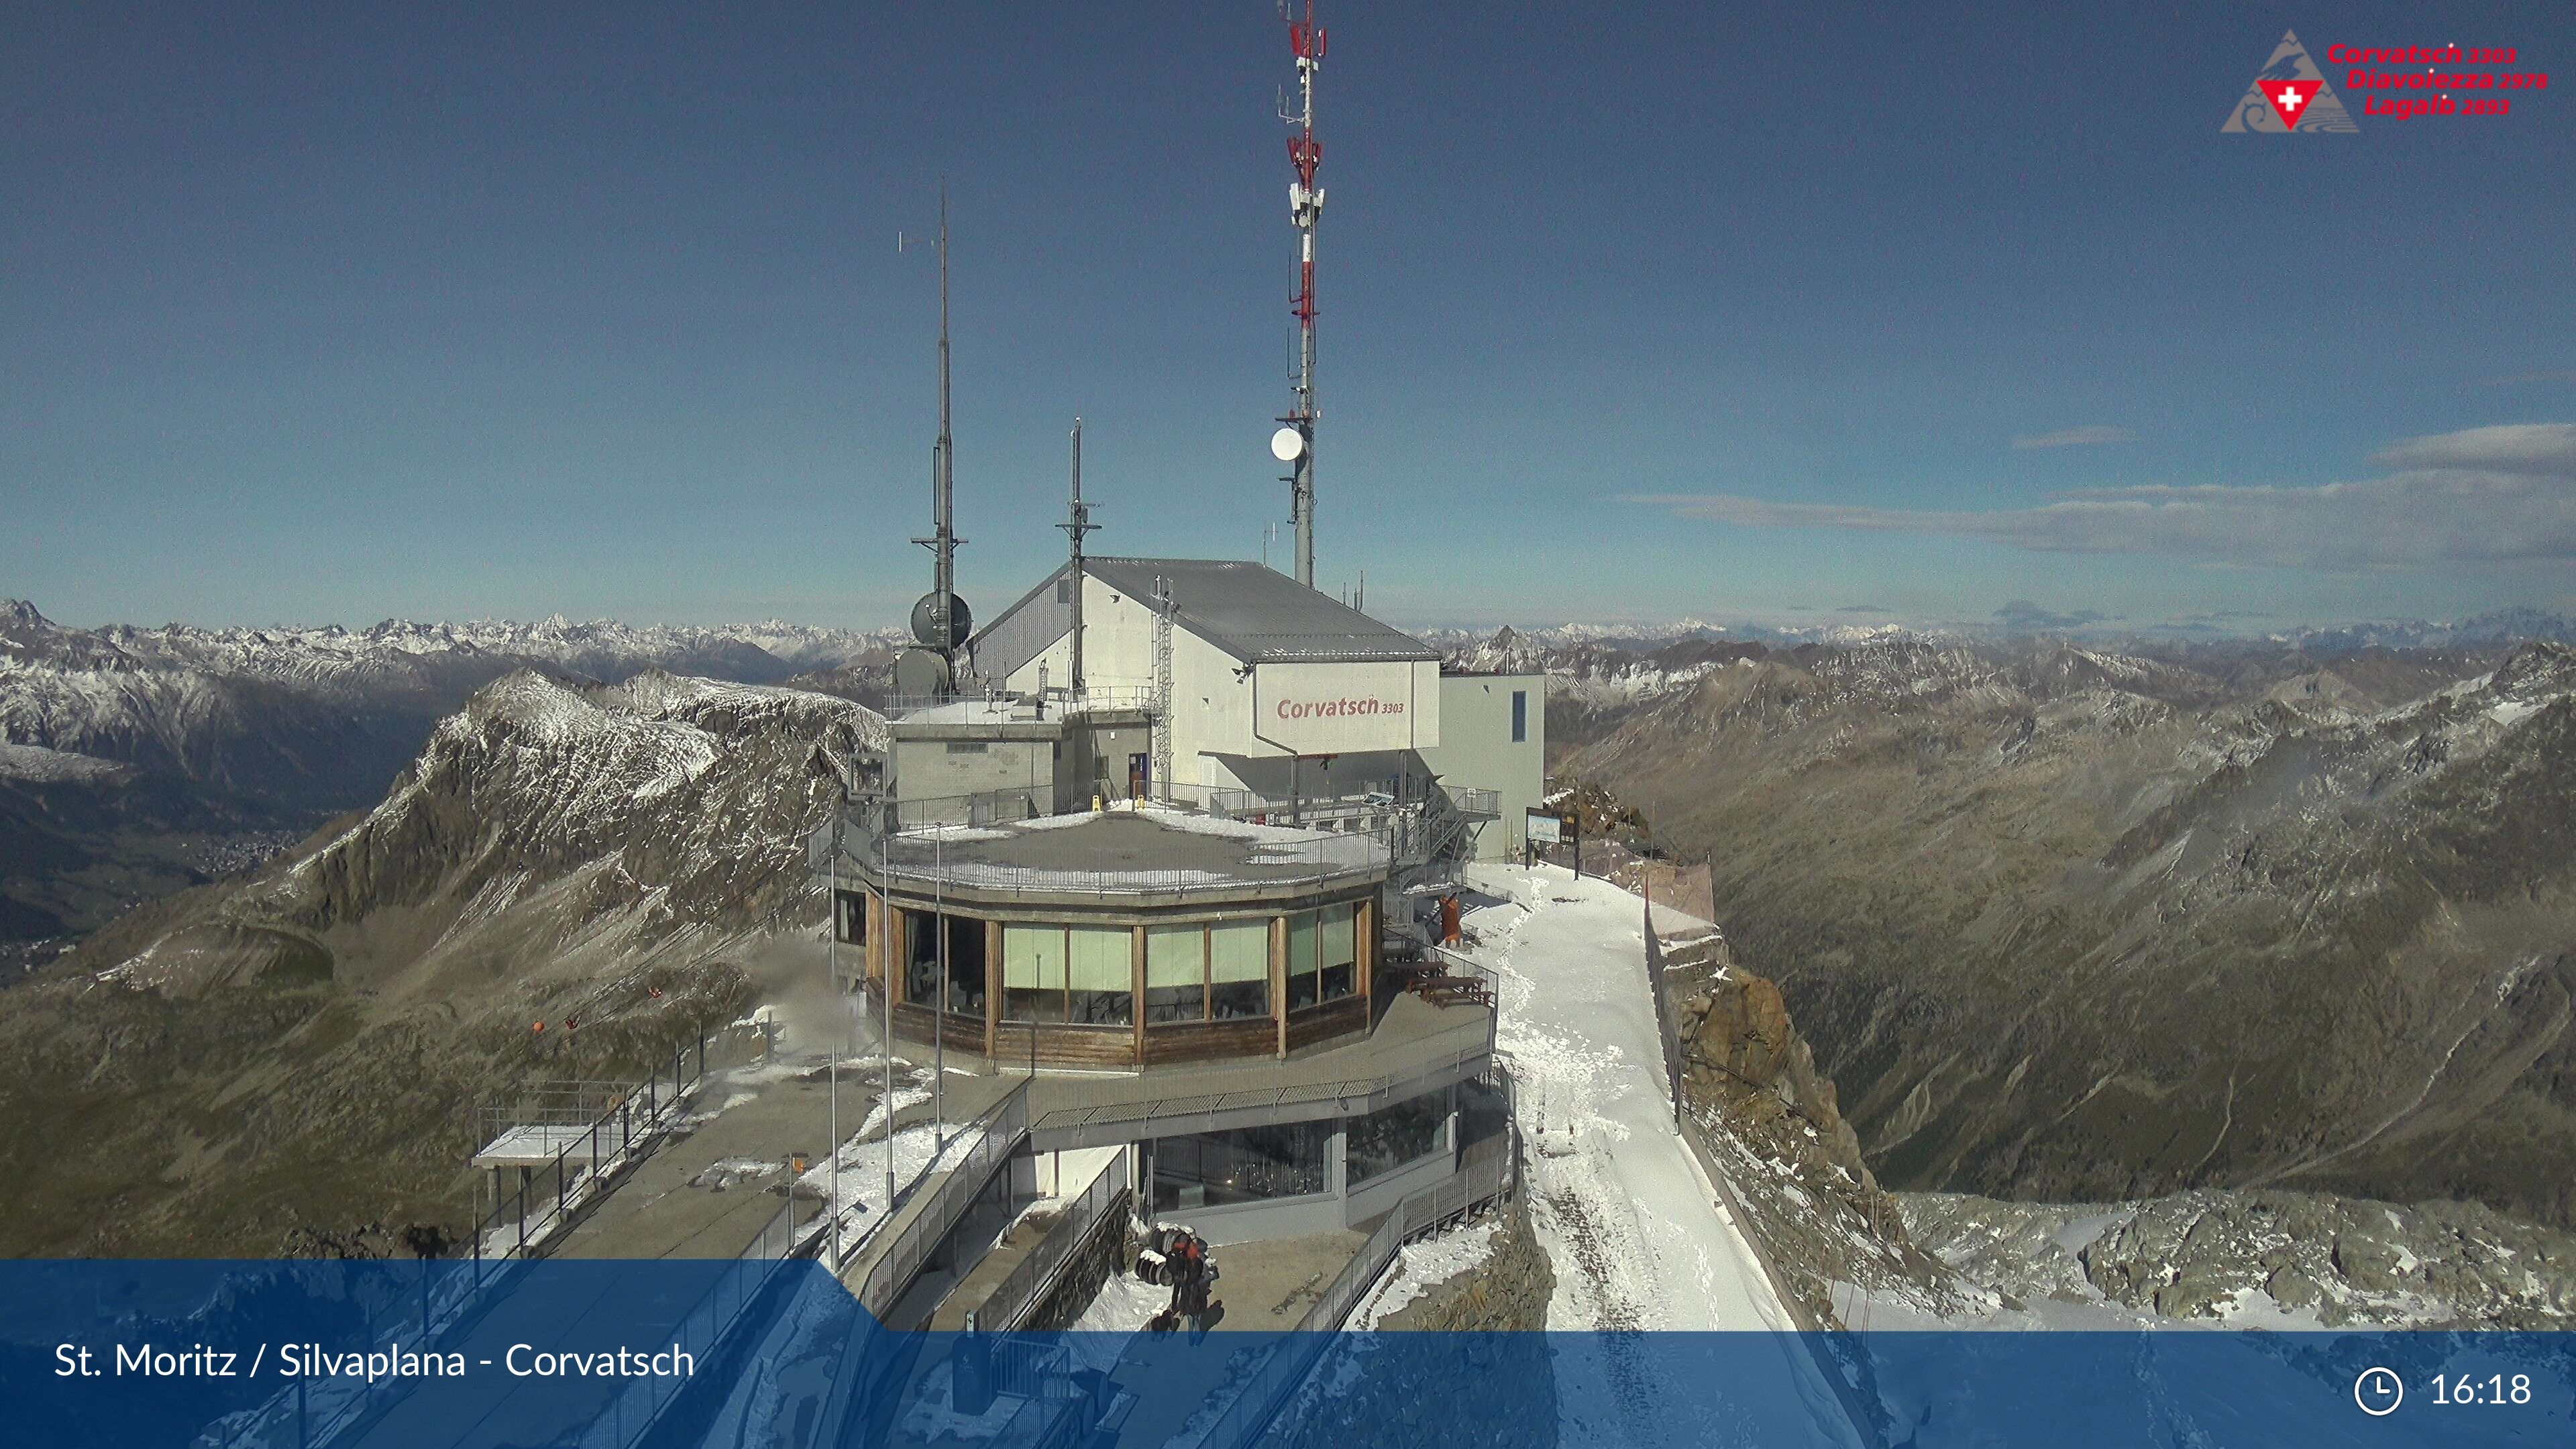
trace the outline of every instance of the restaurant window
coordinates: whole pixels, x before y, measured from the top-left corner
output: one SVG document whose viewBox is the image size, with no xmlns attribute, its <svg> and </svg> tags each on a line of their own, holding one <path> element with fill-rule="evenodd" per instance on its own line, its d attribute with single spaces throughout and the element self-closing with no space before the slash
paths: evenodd
<svg viewBox="0 0 2576 1449">
<path fill-rule="evenodd" d="M 1527 738 L 1527 692 L 1517 690 L 1512 692 L 1512 714 L 1511 741 L 1515 743 L 1525 743 Z"/>
<path fill-rule="evenodd" d="M 1327 907 L 1319 913 L 1321 944 L 1321 999 L 1330 1001 L 1353 995 L 1357 990 L 1357 903 L 1348 903 Z"/>
<path fill-rule="evenodd" d="M 1134 937 L 1131 927 L 1069 927 L 1068 979 L 1069 993 L 1068 1021 L 1098 1025 L 1125 1025 L 1133 1023 L 1133 959 Z"/>
<path fill-rule="evenodd" d="M 1204 1020 L 1207 1012 L 1207 927 L 1200 922 L 1183 925 L 1157 925 L 1148 927 L 1147 942 L 1145 1021 L 1149 1024 Z"/>
<path fill-rule="evenodd" d="M 1151 1210 L 1161 1213 L 1317 1194 L 1326 1191 L 1330 1122 L 1312 1122 L 1266 1126 L 1159 1139 L 1152 1142 Z"/>
<path fill-rule="evenodd" d="M 1318 912 L 1298 912 L 1288 916 L 1286 973 L 1287 1009 L 1292 1012 L 1314 1005 L 1319 1001 L 1320 935 Z"/>
<path fill-rule="evenodd" d="M 867 895 L 863 891 L 835 891 L 835 916 L 837 940 L 843 944 L 864 945 L 867 939 Z"/>
<path fill-rule="evenodd" d="M 1222 1019 L 1270 1016 L 1270 922 L 1266 919 L 1215 922 L 1208 930 L 1210 964 L 1212 1017 Z"/>
<path fill-rule="evenodd" d="M 1004 927 L 1004 984 L 1003 1019 L 1016 1022 L 1064 1022 L 1067 971 L 1066 932 L 1062 926 L 1032 926 L 1006 923 Z"/>
<path fill-rule="evenodd" d="M 940 978 L 939 927 L 944 924 L 948 938 L 946 1011 L 981 1017 L 986 986 L 985 921 L 971 917 L 903 910 L 908 950 L 904 985 L 906 1002 L 927 1006 L 940 1005 L 937 987 Z"/>
<path fill-rule="evenodd" d="M 1442 1148 L 1449 1114 L 1449 1093 L 1445 1089 L 1421 1095 L 1347 1121 L 1346 1179 L 1354 1187 L 1434 1154 Z"/>
</svg>

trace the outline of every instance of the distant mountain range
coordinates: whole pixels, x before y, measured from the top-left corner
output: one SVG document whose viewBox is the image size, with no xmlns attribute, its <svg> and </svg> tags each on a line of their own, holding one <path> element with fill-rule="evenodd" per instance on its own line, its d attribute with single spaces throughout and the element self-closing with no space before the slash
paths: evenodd
<svg viewBox="0 0 2576 1449">
<path fill-rule="evenodd" d="M 1648 650 L 1687 639 L 1790 645 L 1805 643 L 1850 646 L 1901 633 L 1976 643 L 2043 635 L 2102 645 L 2141 644 L 2151 647 L 2202 645 L 2215 648 L 2286 645 L 2321 653 L 2341 653 L 2370 648 L 2445 648 L 2542 640 L 2576 643 L 2576 619 L 2527 606 L 2502 609 L 2455 621 L 2392 620 L 2274 629 L 2249 627 L 2258 622 L 2239 615 L 2161 622 L 2132 621 L 2088 611 L 2061 614 L 2017 599 L 1983 621 L 1946 623 L 1846 622 L 1797 626 L 1745 622 L 1715 623 L 1691 617 L 1667 622 L 1602 624 L 1572 622 L 1551 626 L 1442 626 L 1414 630 L 1424 641 L 1455 651 L 1486 647 L 1498 633 L 1536 651 L 1588 648 Z"/>
<path fill-rule="evenodd" d="M 889 658 L 896 635 L 768 623 L 712 627 L 632 626 L 606 621 L 419 623 L 391 620 L 357 631 L 334 626 L 206 629 L 186 626 L 73 628 L 53 623 L 27 601 L 0 601 L 0 980 L 6 980 L 7 945 L 91 929 L 124 909 L 264 855 L 336 813 L 371 804 L 420 749 L 434 725 L 488 683 L 525 668 L 562 681 L 615 683 L 653 669 L 761 685 L 816 671 L 845 679 Z"/>
</svg>

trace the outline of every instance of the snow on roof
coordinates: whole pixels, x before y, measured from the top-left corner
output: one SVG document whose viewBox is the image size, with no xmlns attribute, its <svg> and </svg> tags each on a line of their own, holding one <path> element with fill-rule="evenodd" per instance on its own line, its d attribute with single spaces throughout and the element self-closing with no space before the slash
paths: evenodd
<svg viewBox="0 0 2576 1449">
<path fill-rule="evenodd" d="M 1437 661 L 1441 654 L 1419 640 L 1261 564 L 1247 561 L 1120 557 L 1086 558 L 1086 572 L 1131 598 L 1151 599 L 1159 579 L 1171 592 L 1174 624 L 1244 662 Z M 1061 636 L 1066 626 L 1053 586 L 1067 571 L 1062 566 L 979 633 L 974 643 L 987 672 L 1009 673 Z M 999 657 L 987 659 L 984 645 L 998 637 L 1007 641 Z"/>
</svg>

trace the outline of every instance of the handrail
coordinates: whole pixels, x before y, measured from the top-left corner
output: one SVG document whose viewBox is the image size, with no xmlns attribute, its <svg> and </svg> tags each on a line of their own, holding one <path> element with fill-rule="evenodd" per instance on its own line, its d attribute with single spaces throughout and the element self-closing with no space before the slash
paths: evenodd
<svg viewBox="0 0 2576 1449">
<path fill-rule="evenodd" d="M 1150 1122 L 1165 1123 L 1250 1109 L 1272 1110 L 1300 1104 L 1345 1104 L 1358 1100 L 1413 1095 L 1403 1089 L 1420 1085 L 1426 1090 L 1458 1078 L 1465 1067 L 1481 1058 L 1491 1060 L 1496 1040 L 1497 1016 L 1488 1010 L 1480 1021 L 1468 1022 L 1425 1040 L 1446 1054 L 1419 1061 L 1414 1067 L 1367 1077 L 1123 1103 L 1053 1109 L 1035 1122 L 1031 1135 L 1061 1133 Z"/>
<path fill-rule="evenodd" d="M 1045 1236 L 976 1309 L 972 1320 L 979 1331 L 1010 1331 L 1019 1329 L 1059 1282 L 1063 1271 L 1104 1225 L 1118 1221 L 1128 1208 L 1133 1148 L 1122 1148 L 1113 1162 L 1092 1182 Z"/>
<path fill-rule="evenodd" d="M 1029 1137 L 1028 1083 L 1024 1081 L 964 1129 L 978 1134 L 965 1159 L 944 1175 L 928 1204 L 899 1231 L 863 1278 L 856 1295 L 862 1307 L 881 1322 L 941 1240 L 951 1231 L 994 1171 Z M 885 1223 L 890 1223 L 898 1204 L 889 1203 Z"/>
<path fill-rule="evenodd" d="M 1505 1095 L 1506 1130 L 1463 1153 L 1459 1173 L 1407 1196 L 1388 1214 L 1307 1311 L 1295 1331 L 1281 1337 L 1239 1395 L 1212 1420 L 1190 1449 L 1242 1449 L 1260 1437 L 1297 1387 L 1311 1373 L 1366 1291 L 1373 1286 L 1406 1242 L 1516 1190 L 1520 1182 L 1517 1121 L 1508 1075 L 1496 1074 Z"/>
<path fill-rule="evenodd" d="M 786 1262 L 802 1255 L 794 1219 L 797 1203 L 792 1189 L 786 1204 L 770 1218 L 742 1253 L 719 1272 L 717 1279 L 673 1328 L 670 1343 L 705 1364 Z M 632 1378 L 591 1421 L 574 1445 L 574 1449 L 624 1449 L 642 1440 L 689 1382 L 686 1376 L 646 1375 Z"/>
<path fill-rule="evenodd" d="M 478 1219 L 471 1239 L 471 1256 L 480 1262 L 494 1246 L 493 1260 L 525 1256 L 587 1200 L 599 1184 L 665 1131 L 706 1076 L 707 1040 L 701 1032 L 692 1064 L 687 1042 L 675 1048 L 670 1079 L 666 1084 L 658 1067 L 645 1083 L 630 1084 L 619 1098 L 590 1119 L 579 1136 L 565 1139 L 550 1164 L 525 1178 L 511 1197 L 496 1201 L 491 1212 Z M 536 1185 L 549 1173 L 554 1187 L 550 1204 Z M 585 1149 L 579 1169 L 572 1164 L 576 1145 Z"/>
</svg>

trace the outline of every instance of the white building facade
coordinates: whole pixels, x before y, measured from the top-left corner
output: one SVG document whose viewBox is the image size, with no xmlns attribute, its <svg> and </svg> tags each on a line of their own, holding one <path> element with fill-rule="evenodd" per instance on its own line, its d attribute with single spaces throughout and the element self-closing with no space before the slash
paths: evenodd
<svg viewBox="0 0 2576 1449">
<path fill-rule="evenodd" d="M 1083 589 L 1080 684 L 1088 698 L 1152 704 L 1169 739 L 1155 741 L 1181 791 L 1235 788 L 1278 799 L 1323 800 L 1357 794 L 1408 778 L 1418 788 L 1432 778 L 1422 753 L 1442 744 L 1441 658 L 1435 649 L 1257 563 L 1103 557 L 1087 561 Z M 1066 691 L 1076 683 L 1069 565 L 1004 612 L 972 642 L 974 673 L 1013 694 Z M 1169 629 L 1157 628 L 1157 588 L 1170 599 Z M 1162 696 L 1159 656 L 1168 639 L 1169 698 Z"/>
</svg>

